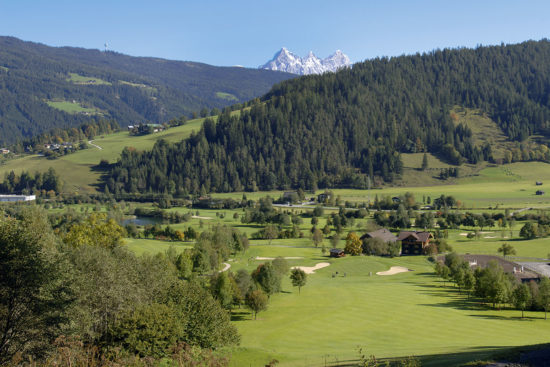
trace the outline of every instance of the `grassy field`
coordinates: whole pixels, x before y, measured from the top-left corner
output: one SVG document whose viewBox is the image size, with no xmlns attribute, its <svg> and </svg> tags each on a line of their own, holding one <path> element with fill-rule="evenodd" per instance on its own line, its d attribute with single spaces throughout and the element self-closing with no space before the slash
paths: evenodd
<svg viewBox="0 0 550 367">
<path fill-rule="evenodd" d="M 62 111 L 66 112 L 70 114 L 83 113 L 94 114 L 98 114 L 102 113 L 97 109 L 93 108 L 82 107 L 79 103 L 75 103 L 67 101 L 45 101 L 49 106 Z"/>
<path fill-rule="evenodd" d="M 350 363 L 358 358 L 357 348 L 362 347 L 378 357 L 430 356 L 423 361 L 424 366 L 451 365 L 475 358 L 486 358 L 498 348 L 546 342 L 550 327 L 542 312 L 528 312 L 524 321 L 519 318 L 520 312 L 512 310 L 494 310 L 470 300 L 447 283 L 446 287 L 432 275 L 432 265 L 422 257 L 406 257 L 393 259 L 374 257 L 348 257 L 341 259 L 328 259 L 304 249 L 303 251 L 282 251 L 287 256 L 305 255 L 305 260 L 292 260 L 307 265 L 328 260 L 332 264 L 308 277 L 308 282 L 300 294 L 285 280 L 282 293 L 272 296 L 268 311 L 259 314 L 258 320 L 253 320 L 247 311 L 237 309 L 234 313 L 235 323 L 242 336 L 241 346 L 233 351 L 232 366 L 253 366 L 262 365 L 274 358 L 280 361 L 280 366 L 318 366 Z M 389 276 L 377 276 L 376 272 L 386 270 L 393 266 L 404 266 L 415 271 Z M 255 250 L 265 256 L 274 256 L 281 251 L 265 248 Z M 338 271 L 338 276 L 332 277 Z"/>
<path fill-rule="evenodd" d="M 111 83 L 102 79 L 93 77 L 80 75 L 76 73 L 69 73 L 69 77 L 66 80 L 75 84 L 86 85 L 111 85 Z"/>
<path fill-rule="evenodd" d="M 192 248 L 192 243 L 177 242 L 161 241 L 150 239 L 136 239 L 126 238 L 125 241 L 125 245 L 128 249 L 132 251 L 137 255 L 141 255 L 147 253 L 154 255 L 158 253 L 163 253 L 169 249 L 170 247 L 174 248 L 176 252 L 180 252 L 186 249 Z"/>
<path fill-rule="evenodd" d="M 144 84 L 128 82 L 128 81 L 119 80 L 119 83 L 135 87 L 144 89 L 155 92 L 157 91 L 157 89 L 148 85 Z"/>
<path fill-rule="evenodd" d="M 216 92 L 216 97 L 226 100 L 231 101 L 238 101 L 238 98 L 232 94 L 224 92 Z"/>
<path fill-rule="evenodd" d="M 94 140 L 94 144 L 99 145 L 102 149 L 91 146 L 87 149 L 53 160 L 49 160 L 43 157 L 35 155 L 27 155 L 11 160 L 0 166 L 0 177 L 11 171 L 18 173 L 24 170 L 30 172 L 45 172 L 52 166 L 67 184 L 66 192 L 85 191 L 91 192 L 97 190 L 95 185 L 99 182 L 100 172 L 91 169 L 103 159 L 113 163 L 119 158 L 121 150 L 126 146 L 130 146 L 140 150 L 151 149 L 156 141 L 162 138 L 172 142 L 179 141 L 190 135 L 192 131 L 198 131 L 204 119 L 189 120 L 191 121 L 184 125 L 153 134 L 141 136 L 131 136 L 125 131 L 98 137 Z"/>
</svg>

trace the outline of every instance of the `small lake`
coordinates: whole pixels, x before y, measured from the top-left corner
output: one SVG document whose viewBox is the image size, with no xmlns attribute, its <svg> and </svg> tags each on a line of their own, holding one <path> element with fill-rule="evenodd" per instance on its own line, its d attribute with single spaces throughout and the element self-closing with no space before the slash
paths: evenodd
<svg viewBox="0 0 550 367">
<path fill-rule="evenodd" d="M 122 225 L 125 226 L 131 223 L 132 223 L 138 226 L 152 225 L 159 224 L 163 224 L 164 222 L 162 218 L 153 217 L 136 216 L 129 218 L 125 219 L 122 221 Z"/>
</svg>

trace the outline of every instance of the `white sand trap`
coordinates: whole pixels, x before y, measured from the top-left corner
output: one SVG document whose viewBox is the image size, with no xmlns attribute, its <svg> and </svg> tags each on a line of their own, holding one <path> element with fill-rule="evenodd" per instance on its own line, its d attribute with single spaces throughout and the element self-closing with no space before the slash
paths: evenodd
<svg viewBox="0 0 550 367">
<path fill-rule="evenodd" d="M 483 234 L 488 234 L 493 233 L 495 232 L 489 231 L 482 231 L 478 233 Z"/>
<path fill-rule="evenodd" d="M 462 236 L 466 236 L 469 234 L 467 233 L 461 233 L 458 235 Z"/>
<path fill-rule="evenodd" d="M 330 266 L 330 263 L 322 262 L 324 263 L 319 263 L 312 267 L 300 266 L 293 267 L 292 269 L 299 269 L 303 270 L 306 274 L 313 274 L 315 271 L 316 270 L 326 267 Z"/>
<path fill-rule="evenodd" d="M 258 256 L 254 259 L 257 260 L 273 260 L 276 258 L 272 257 L 260 257 Z M 290 260 L 293 259 L 303 259 L 303 257 L 284 257 L 282 258 Z"/>
<path fill-rule="evenodd" d="M 195 219 L 200 219 L 209 220 L 213 218 L 211 217 L 199 216 L 193 215 L 192 218 Z"/>
<path fill-rule="evenodd" d="M 485 239 L 492 239 L 496 238 L 496 236 L 484 236 Z"/>
<path fill-rule="evenodd" d="M 218 272 L 221 272 L 219 273 L 227 271 L 231 266 L 231 264 L 227 263 L 222 263 L 224 264 L 224 268 Z"/>
<path fill-rule="evenodd" d="M 384 276 L 387 275 L 392 275 L 404 272 L 413 271 L 409 269 L 404 267 L 398 266 L 392 266 L 389 270 L 380 272 L 378 272 L 375 274 Z"/>
</svg>

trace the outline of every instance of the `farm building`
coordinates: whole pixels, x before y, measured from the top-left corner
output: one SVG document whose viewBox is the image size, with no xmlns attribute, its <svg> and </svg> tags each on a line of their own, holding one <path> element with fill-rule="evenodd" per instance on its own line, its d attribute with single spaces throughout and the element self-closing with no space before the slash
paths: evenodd
<svg viewBox="0 0 550 367">
<path fill-rule="evenodd" d="M 317 201 L 320 203 L 324 203 L 331 199 L 331 194 L 329 193 L 322 193 L 317 196 Z"/>
<path fill-rule="evenodd" d="M 421 255 L 429 244 L 429 240 L 433 239 L 433 235 L 430 232 L 404 231 L 402 231 L 397 238 L 398 241 L 401 241 L 402 245 L 401 255 Z"/>
<path fill-rule="evenodd" d="M 10 150 L 5 148 L 1 148 L 0 151 L 1 154 L 6 154 L 10 153 Z"/>
<path fill-rule="evenodd" d="M 334 248 L 332 249 L 331 249 L 329 253 L 330 253 L 330 257 L 336 257 L 336 258 L 340 257 L 344 257 L 345 255 L 344 251 L 342 249 Z"/>
<path fill-rule="evenodd" d="M 388 243 L 392 243 L 397 241 L 397 237 L 394 235 L 388 230 L 384 228 L 375 231 L 364 234 L 361 238 L 362 242 L 370 238 L 379 238 L 385 242 Z"/>
<path fill-rule="evenodd" d="M 10 202 L 27 201 L 31 201 L 36 200 L 36 196 L 34 195 L 0 195 L 0 202 Z"/>
</svg>

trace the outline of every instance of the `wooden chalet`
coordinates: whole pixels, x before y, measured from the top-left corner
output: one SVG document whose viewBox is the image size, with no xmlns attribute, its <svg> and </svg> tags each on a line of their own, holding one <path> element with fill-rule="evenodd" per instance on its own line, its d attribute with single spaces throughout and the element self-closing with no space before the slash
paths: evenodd
<svg viewBox="0 0 550 367">
<path fill-rule="evenodd" d="M 344 257 L 345 255 L 344 250 L 336 248 L 334 248 L 329 251 L 330 257 L 336 257 L 334 258 Z"/>
<path fill-rule="evenodd" d="M 433 239 L 433 235 L 429 232 L 406 231 L 402 231 L 397 238 L 398 241 L 401 241 L 402 247 L 401 255 L 420 255 L 424 253 L 425 248 L 429 245 L 429 240 Z"/>
</svg>

